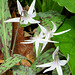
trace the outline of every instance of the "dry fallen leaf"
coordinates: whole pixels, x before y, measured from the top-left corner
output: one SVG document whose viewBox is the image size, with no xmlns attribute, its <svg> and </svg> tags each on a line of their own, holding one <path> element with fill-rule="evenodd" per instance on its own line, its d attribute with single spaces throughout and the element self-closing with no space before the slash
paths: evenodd
<svg viewBox="0 0 75 75">
<path fill-rule="evenodd" d="M 23 30 L 25 29 L 19 26 L 19 28 L 16 40 L 14 52 L 15 54 L 19 54 L 25 56 L 29 54 L 34 56 L 33 48 L 33 44 L 20 44 L 20 42 L 24 42 L 22 41 L 29 39 L 29 37 L 24 37 L 23 34 L 24 31 Z M 14 40 L 14 39 L 16 31 L 18 25 L 17 21 L 16 23 L 13 23 L 13 38 L 12 43 Z M 13 11 L 12 16 L 12 17 L 16 17 L 15 11 Z"/>
<path fill-rule="evenodd" d="M 31 66 L 30 62 L 24 59 L 21 60 L 21 61 L 24 66 L 26 66 L 30 67 Z M 34 56 L 33 56 L 29 54 L 26 56 L 33 64 L 34 62 Z"/>
</svg>

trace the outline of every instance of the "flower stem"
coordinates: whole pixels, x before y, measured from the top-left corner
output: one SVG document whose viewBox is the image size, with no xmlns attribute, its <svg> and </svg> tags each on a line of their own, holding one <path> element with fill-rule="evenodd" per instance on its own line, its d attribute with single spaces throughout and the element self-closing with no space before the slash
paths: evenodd
<svg viewBox="0 0 75 75">
<path fill-rule="evenodd" d="M 18 24 L 15 36 L 13 45 L 12 50 L 11 56 L 12 54 L 13 56 L 15 45 L 16 39 L 19 27 L 20 22 L 19 24 L 18 22 Z"/>
</svg>

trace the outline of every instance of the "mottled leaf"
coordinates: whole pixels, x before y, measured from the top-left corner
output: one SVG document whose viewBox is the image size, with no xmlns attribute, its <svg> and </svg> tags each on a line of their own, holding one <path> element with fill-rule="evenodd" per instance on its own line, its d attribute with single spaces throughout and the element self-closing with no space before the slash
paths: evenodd
<svg viewBox="0 0 75 75">
<path fill-rule="evenodd" d="M 53 48 L 49 50 L 48 50 L 40 56 L 38 58 L 37 57 L 35 61 L 31 66 L 31 67 L 33 70 L 34 71 L 37 73 L 44 69 L 43 67 L 39 68 L 35 66 L 38 65 L 39 65 L 50 62 L 51 60 L 52 62 L 52 54 L 54 50 L 54 48 Z"/>
<path fill-rule="evenodd" d="M 12 55 L 14 56 L 10 57 L 6 60 L 5 61 L 4 63 L 0 65 L 0 74 L 1 74 L 5 72 L 16 64 L 21 61 L 21 60 L 18 55 Z"/>
<path fill-rule="evenodd" d="M 67 56 L 68 53 L 69 55 L 69 63 L 70 69 L 72 73 L 72 75 L 74 75 L 75 73 L 75 62 L 74 64 L 75 60 L 75 16 L 71 17 L 70 19 L 66 19 L 62 26 L 59 28 L 57 32 L 63 31 L 64 30 L 71 29 L 71 31 L 67 32 L 67 33 L 53 37 L 55 38 L 52 39 L 60 42 L 57 44 L 55 44 L 55 46 L 59 46 L 59 48 L 64 55 Z"/>
<path fill-rule="evenodd" d="M 13 67 L 13 74 L 16 75 L 35 75 L 35 73 L 33 71 L 30 67 L 25 67 L 27 66 L 19 65 L 21 66 L 17 66 Z"/>
<path fill-rule="evenodd" d="M 10 16 L 11 18 L 8 7 L 8 3 L 7 0 L 1 0 L 0 3 L 0 35 L 2 42 L 2 52 L 4 56 L 5 59 L 9 57 L 10 55 L 10 51 L 9 53 L 11 43 L 12 33 L 12 28 L 11 23 L 4 23 L 4 21 L 8 19 Z"/>
<path fill-rule="evenodd" d="M 5 60 L 3 64 L 0 65 L 0 74 L 4 73 L 5 72 L 14 66 L 19 62 L 22 60 L 20 59 L 27 59 L 30 63 L 32 62 L 25 57 L 17 54 L 14 54 L 14 55 Z"/>
<path fill-rule="evenodd" d="M 48 24 L 52 30 L 53 26 L 51 22 L 49 21 L 53 21 L 56 25 L 58 27 L 62 24 L 65 18 L 64 16 L 59 14 L 58 12 L 51 10 L 50 10 L 46 12 L 39 12 L 38 14 L 42 20 L 42 24 L 45 28 Z"/>
</svg>

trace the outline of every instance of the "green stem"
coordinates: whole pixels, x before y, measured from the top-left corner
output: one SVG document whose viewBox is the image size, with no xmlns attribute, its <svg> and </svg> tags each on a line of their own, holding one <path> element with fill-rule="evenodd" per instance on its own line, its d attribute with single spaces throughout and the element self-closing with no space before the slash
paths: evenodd
<svg viewBox="0 0 75 75">
<path fill-rule="evenodd" d="M 5 55 L 4 54 L 5 58 L 3 59 L 7 59 L 9 56 L 9 52 L 7 48 L 7 44 L 6 37 L 6 30 L 4 22 L 4 12 L 3 14 L 4 10 L 4 0 L 1 0 L 3 5 L 2 6 L 2 11 L 3 23 L 2 21 L 3 25 L 3 29 L 4 35 L 3 33 L 4 37 L 3 36 L 4 40 L 4 43 Z"/>
<path fill-rule="evenodd" d="M 12 50 L 12 51 L 11 55 L 13 55 L 15 46 L 16 39 L 19 27 L 19 24 L 18 24 L 15 36 L 13 45 Z"/>
</svg>

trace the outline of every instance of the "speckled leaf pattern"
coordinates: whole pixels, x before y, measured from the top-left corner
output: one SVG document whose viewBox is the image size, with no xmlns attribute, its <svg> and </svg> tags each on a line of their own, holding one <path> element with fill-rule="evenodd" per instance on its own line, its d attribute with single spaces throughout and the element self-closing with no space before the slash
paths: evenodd
<svg viewBox="0 0 75 75">
<path fill-rule="evenodd" d="M 20 61 L 22 60 L 19 58 L 20 56 L 15 54 L 15 56 L 14 54 L 11 58 L 10 56 L 7 60 L 6 59 L 4 63 L 0 65 L 0 74 L 4 73 L 5 72 L 16 64 Z"/>
<path fill-rule="evenodd" d="M 36 75 L 30 67 L 22 66 L 24 65 L 21 65 L 13 67 L 13 74 L 16 75 Z"/>
<path fill-rule="evenodd" d="M 43 67 L 36 67 L 36 65 L 39 65 L 50 62 L 54 59 L 52 59 L 52 54 L 54 50 L 54 48 L 53 48 L 49 50 L 48 50 L 35 60 L 35 61 L 31 66 L 31 67 L 33 70 L 34 71 L 37 73 L 44 69 Z"/>
<path fill-rule="evenodd" d="M 3 53 L 5 59 L 9 57 L 10 55 L 9 56 L 9 51 L 11 43 L 12 33 L 12 28 L 11 23 L 4 23 L 4 21 L 8 19 L 10 16 L 11 18 L 10 13 L 8 7 L 8 1 L 6 0 L 0 0 L 0 35 L 2 42 L 2 47 L 3 45 L 2 49 L 2 53 Z"/>
<path fill-rule="evenodd" d="M 11 68 L 19 62 L 22 60 L 20 59 L 26 59 L 30 62 L 27 58 L 18 54 L 14 54 L 13 56 L 8 58 L 9 59 L 6 59 L 4 63 L 0 65 L 0 74 L 4 73 L 5 72 Z"/>
<path fill-rule="evenodd" d="M 39 12 L 38 14 L 40 17 L 42 21 L 42 24 L 45 28 L 45 26 L 49 25 L 52 30 L 53 26 L 51 22 L 49 21 L 53 21 L 56 25 L 58 27 L 62 24 L 65 18 L 64 16 L 59 14 L 58 12 L 51 10 L 50 10 L 46 12 Z"/>
</svg>

